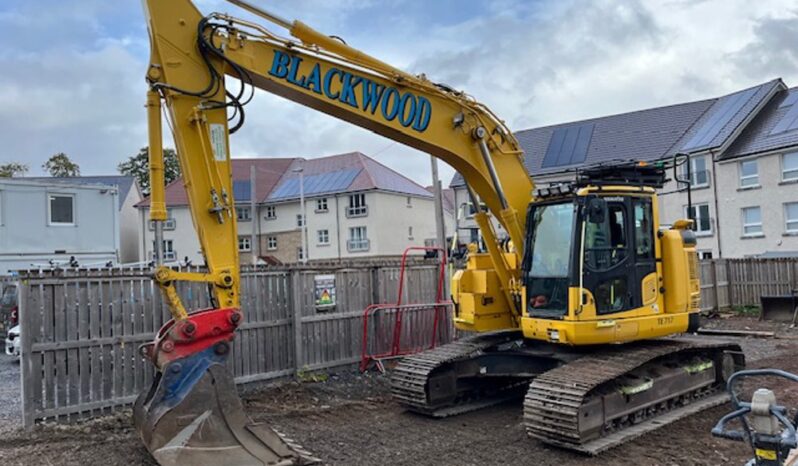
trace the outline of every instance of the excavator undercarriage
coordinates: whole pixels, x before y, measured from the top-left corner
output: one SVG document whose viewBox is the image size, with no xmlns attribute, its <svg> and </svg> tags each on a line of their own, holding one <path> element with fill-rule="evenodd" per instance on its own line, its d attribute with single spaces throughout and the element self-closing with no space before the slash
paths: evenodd
<svg viewBox="0 0 798 466">
<path fill-rule="evenodd" d="M 468 337 L 426 352 L 404 358 L 392 372 L 391 387 L 394 398 L 411 411 L 434 417 L 444 417 L 486 407 L 508 400 L 524 398 L 524 425 L 529 436 L 553 445 L 590 454 L 597 454 L 637 436 L 707 408 L 727 402 L 725 379 L 745 365 L 740 345 L 696 338 L 669 338 L 598 347 L 568 347 L 524 339 L 519 331 L 505 331 Z"/>
</svg>

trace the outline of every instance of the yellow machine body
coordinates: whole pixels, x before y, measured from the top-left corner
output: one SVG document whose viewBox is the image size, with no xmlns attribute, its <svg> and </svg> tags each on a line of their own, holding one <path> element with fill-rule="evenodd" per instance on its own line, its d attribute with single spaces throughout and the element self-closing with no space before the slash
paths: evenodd
<svg viewBox="0 0 798 466">
<path fill-rule="evenodd" d="M 285 38 L 255 23 L 216 13 L 205 16 L 188 0 L 143 0 L 151 44 L 151 56 L 146 78 L 150 88 L 147 99 L 150 152 L 151 213 L 157 237 L 167 212 L 164 196 L 161 112 L 163 107 L 173 133 L 193 222 L 208 269 L 206 273 L 180 272 L 161 265 L 153 276 L 166 298 L 173 317 L 146 351 L 160 372 L 153 388 L 136 402 L 136 422 L 148 448 L 161 464 L 218 464 L 225 451 L 239 451 L 240 464 L 251 464 L 255 459 L 264 464 L 308 464 L 316 460 L 280 439 L 277 434 L 249 423 L 236 396 L 227 396 L 235 387 L 223 366 L 236 328 L 248 310 L 239 308 L 239 257 L 231 172 L 230 134 L 241 125 L 247 97 L 226 88 L 225 76 L 239 79 L 242 89 L 255 88 L 270 92 L 440 158 L 463 175 L 484 243 L 484 253 L 471 252 L 466 269 L 456 273 L 452 282 L 456 327 L 468 331 L 521 330 L 526 339 L 574 346 L 642 340 L 686 331 L 697 315 L 699 289 L 694 245 L 689 242 L 689 221 L 676 221 L 671 229 L 659 231 L 657 200 L 653 189 L 642 186 L 587 186 L 560 198 L 538 200 L 518 142 L 503 121 L 473 97 L 422 76 L 408 74 L 297 21 L 288 21 L 241 0 L 229 0 L 289 32 L 295 39 Z M 641 228 L 652 235 L 652 271 L 628 283 L 641 305 L 618 312 L 602 311 L 590 287 L 581 282 L 602 275 L 582 273 L 585 252 L 568 245 L 561 250 L 571 253 L 569 276 L 556 278 L 568 286 L 561 312 L 543 308 L 552 305 L 541 292 L 532 292 L 524 264 L 537 260 L 530 248 L 529 213 L 554 201 L 573 204 L 577 216 L 585 216 L 588 201 L 601 197 L 615 203 L 643 199 L 651 205 L 653 221 Z M 200 312 L 185 309 L 174 285 L 182 280 L 207 283 L 212 292 L 214 308 Z M 181 384 L 181 369 L 191 363 L 202 379 Z M 614 284 L 602 288 L 602 301 L 617 301 L 622 293 Z M 499 221 L 509 241 L 498 238 L 491 219 Z M 584 226 L 580 240 L 578 233 L 561 236 L 585 245 Z M 178 405 L 171 390 L 181 386 L 183 403 Z M 180 429 L 188 422 L 193 430 L 191 435 Z"/>
<path fill-rule="evenodd" d="M 585 196 L 598 193 L 607 197 L 628 196 L 650 199 L 652 207 L 652 231 L 658 232 L 654 241 L 655 270 L 633 285 L 640 287 L 642 299 L 641 306 L 615 313 L 602 315 L 597 312 L 594 297 L 590 290 L 576 286 L 568 287 L 568 311 L 561 319 L 539 318 L 522 315 L 519 325 L 525 338 L 569 345 L 592 345 L 648 339 L 685 332 L 688 328 L 691 316 L 699 311 L 700 289 L 696 247 L 683 239 L 683 232 L 688 231 L 690 223 L 684 220 L 676 222 L 671 229 L 660 230 L 657 220 L 659 216 L 657 198 L 652 189 L 641 190 L 624 186 L 603 186 L 600 192 L 597 188 L 580 189 L 575 196 Z M 491 267 L 490 257 L 485 254 L 471 254 L 468 259 L 467 266 L 452 278 L 452 291 L 456 306 L 455 326 L 460 330 L 482 332 L 516 328 L 516 323 L 504 299 L 501 283 Z M 513 287 L 513 299 L 522 303 L 528 302 L 526 286 Z M 508 260 L 516 269 L 519 265 L 511 260 L 516 254 L 506 253 Z"/>
</svg>

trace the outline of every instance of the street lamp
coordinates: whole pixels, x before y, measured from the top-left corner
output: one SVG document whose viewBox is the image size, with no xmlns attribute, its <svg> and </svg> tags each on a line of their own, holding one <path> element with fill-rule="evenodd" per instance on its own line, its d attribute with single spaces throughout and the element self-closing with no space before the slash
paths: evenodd
<svg viewBox="0 0 798 466">
<path fill-rule="evenodd" d="M 292 170 L 293 173 L 299 173 L 300 193 L 300 211 L 302 220 L 301 233 L 301 252 L 302 250 L 301 263 L 306 264 L 308 259 L 307 236 L 307 221 L 305 209 L 304 186 L 304 175 L 302 167 L 297 167 Z"/>
</svg>

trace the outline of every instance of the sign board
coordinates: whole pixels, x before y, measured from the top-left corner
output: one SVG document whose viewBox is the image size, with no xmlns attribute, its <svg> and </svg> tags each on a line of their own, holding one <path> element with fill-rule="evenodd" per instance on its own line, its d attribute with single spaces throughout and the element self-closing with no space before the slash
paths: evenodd
<svg viewBox="0 0 798 466">
<path fill-rule="evenodd" d="M 336 301 L 335 274 L 326 274 L 324 275 L 315 275 L 314 280 L 315 285 L 314 288 L 315 306 L 318 311 L 328 311 L 335 308 Z"/>
</svg>

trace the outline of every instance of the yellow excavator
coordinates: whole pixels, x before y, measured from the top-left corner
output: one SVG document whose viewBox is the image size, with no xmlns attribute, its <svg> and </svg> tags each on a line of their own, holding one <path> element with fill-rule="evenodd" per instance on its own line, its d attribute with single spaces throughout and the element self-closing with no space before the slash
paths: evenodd
<svg viewBox="0 0 798 466">
<path fill-rule="evenodd" d="M 669 162 L 594 168 L 581 172 L 575 183 L 535 189 L 517 140 L 501 119 L 469 95 L 421 75 L 411 75 L 296 21 L 290 21 L 241 0 L 228 0 L 289 33 L 290 39 L 254 23 L 219 13 L 204 15 L 188 0 L 143 0 L 151 42 L 151 58 L 146 74 L 152 211 L 158 258 L 165 219 L 161 114 L 164 109 L 173 134 L 194 222 L 208 269 L 206 273 L 179 272 L 160 265 L 153 276 L 166 298 L 173 317 L 141 351 L 158 369 L 153 386 L 134 403 L 134 420 L 146 446 L 160 464 L 280 465 L 313 463 L 318 460 L 265 425 L 252 423 L 244 412 L 226 363 L 237 326 L 242 322 L 236 222 L 231 175 L 229 136 L 243 125 L 246 105 L 257 87 L 438 157 L 456 169 L 465 179 L 487 252 L 469 254 L 466 267 L 452 279 L 456 327 L 476 334 L 402 360 L 392 372 L 391 387 L 395 399 L 410 410 L 439 417 L 484 407 L 511 397 L 524 397 L 524 423 L 529 436 L 570 449 L 594 454 L 681 417 L 723 402 L 726 378 L 745 363 L 738 345 L 691 339 L 664 338 L 697 328 L 700 292 L 695 241 L 690 220 L 675 220 L 670 228 L 660 228 L 656 188 L 662 185 Z M 203 282 L 212 290 L 213 308 L 186 311 L 175 289 L 176 281 Z M 499 239 L 491 219 L 499 221 L 509 238 Z M 226 87 L 226 76 L 241 81 L 234 92 Z"/>
</svg>

